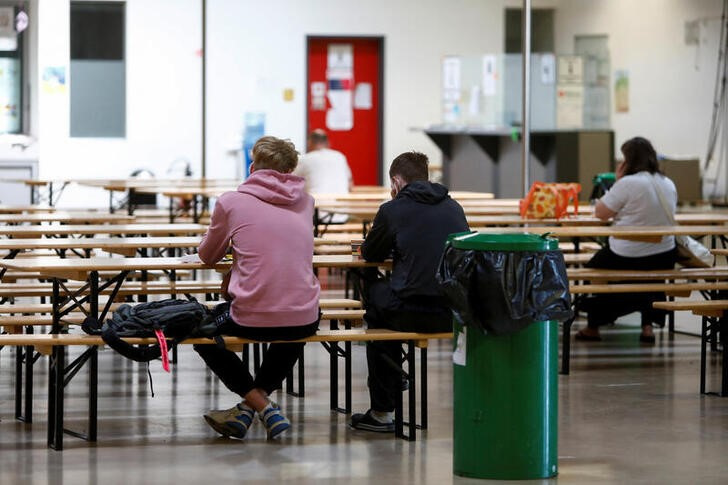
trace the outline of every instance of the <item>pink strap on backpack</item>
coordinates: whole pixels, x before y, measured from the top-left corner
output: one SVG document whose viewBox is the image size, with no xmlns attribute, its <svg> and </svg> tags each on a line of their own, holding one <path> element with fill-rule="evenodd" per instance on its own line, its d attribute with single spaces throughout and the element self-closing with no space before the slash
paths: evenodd
<svg viewBox="0 0 728 485">
<path fill-rule="evenodd" d="M 166 339 L 161 329 L 155 329 L 155 335 L 159 343 L 162 361 L 162 367 L 166 372 L 170 372 L 170 366 L 168 353 L 168 349 Z"/>
</svg>

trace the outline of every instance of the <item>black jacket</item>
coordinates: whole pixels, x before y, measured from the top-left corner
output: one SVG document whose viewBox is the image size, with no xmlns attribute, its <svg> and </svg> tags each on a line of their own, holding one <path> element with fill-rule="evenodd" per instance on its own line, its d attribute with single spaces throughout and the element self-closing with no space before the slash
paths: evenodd
<svg viewBox="0 0 728 485">
<path fill-rule="evenodd" d="M 405 186 L 394 199 L 381 205 L 372 226 L 361 248 L 364 259 L 368 261 L 382 261 L 391 256 L 393 260 L 391 284 L 392 290 L 401 298 L 416 296 L 440 296 L 441 292 L 435 278 L 436 270 L 448 234 L 469 231 L 462 206 L 449 197 L 447 188 L 439 184 L 422 181 L 416 181 Z"/>
</svg>

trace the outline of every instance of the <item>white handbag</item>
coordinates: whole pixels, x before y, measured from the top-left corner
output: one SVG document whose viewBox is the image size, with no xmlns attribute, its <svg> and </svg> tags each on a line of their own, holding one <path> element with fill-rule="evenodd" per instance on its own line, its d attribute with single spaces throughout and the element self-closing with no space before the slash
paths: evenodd
<svg viewBox="0 0 728 485">
<path fill-rule="evenodd" d="M 677 248 L 677 263 L 685 267 L 702 268 L 713 267 L 715 258 L 708 248 L 690 236 L 682 235 L 676 235 L 675 240 Z M 652 176 L 651 181 L 669 221 L 673 225 L 677 225 L 671 210 L 669 208 L 661 189 L 657 184 Z"/>
</svg>

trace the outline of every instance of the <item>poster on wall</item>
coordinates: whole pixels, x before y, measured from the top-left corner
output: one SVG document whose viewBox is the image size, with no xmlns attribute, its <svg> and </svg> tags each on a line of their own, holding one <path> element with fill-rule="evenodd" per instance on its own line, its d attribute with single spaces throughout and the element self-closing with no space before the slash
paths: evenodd
<svg viewBox="0 0 728 485">
<path fill-rule="evenodd" d="M 582 128 L 583 123 L 584 101 L 584 90 L 583 86 L 577 85 L 563 85 L 558 87 L 557 92 L 557 129 L 563 129 Z"/>
<path fill-rule="evenodd" d="M 326 83 L 322 82 L 312 82 L 310 86 L 311 94 L 311 110 L 316 111 L 324 111 L 326 108 Z"/>
<path fill-rule="evenodd" d="M 42 72 L 42 91 L 49 94 L 62 94 L 66 92 L 66 70 L 65 66 L 46 66 Z"/>
<path fill-rule="evenodd" d="M 353 129 L 353 87 L 354 83 L 353 60 L 353 44 L 330 44 L 328 47 L 326 76 L 328 85 L 328 91 L 327 96 L 330 106 L 326 113 L 326 127 L 333 131 L 347 131 Z"/>
<path fill-rule="evenodd" d="M 457 123 L 460 114 L 461 82 L 461 59 L 458 57 L 450 56 L 443 59 L 442 69 L 443 81 L 442 86 L 443 120 L 446 123 Z"/>
<path fill-rule="evenodd" d="M 555 62 L 555 58 L 554 54 L 545 53 L 540 56 L 540 73 L 541 83 L 545 85 L 550 85 L 554 84 L 556 76 L 555 70 L 556 70 Z"/>
<path fill-rule="evenodd" d="M 497 91 L 497 80 L 496 59 L 496 55 L 485 55 L 483 58 L 483 71 L 482 88 L 484 96 L 495 96 Z"/>
<path fill-rule="evenodd" d="M 558 59 L 558 84 L 583 84 L 584 80 L 583 67 L 583 58 L 579 56 L 560 56 Z"/>
<path fill-rule="evenodd" d="M 614 87 L 615 91 L 615 108 L 617 113 L 625 113 L 629 112 L 629 78 L 628 71 L 624 70 L 617 70 L 615 73 L 615 83 Z"/>
<path fill-rule="evenodd" d="M 14 7 L 0 7 L 0 51 L 15 51 L 17 48 L 17 38 L 15 30 L 15 22 Z"/>
</svg>

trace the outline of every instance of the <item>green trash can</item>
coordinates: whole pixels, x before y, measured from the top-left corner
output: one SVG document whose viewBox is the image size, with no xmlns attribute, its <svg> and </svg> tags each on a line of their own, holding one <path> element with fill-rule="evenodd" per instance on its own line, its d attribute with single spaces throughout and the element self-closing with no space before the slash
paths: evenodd
<svg viewBox="0 0 728 485">
<path fill-rule="evenodd" d="M 486 334 L 480 328 L 455 324 L 454 379 L 454 444 L 453 467 L 455 475 L 478 478 L 499 479 L 533 479 L 553 477 L 557 474 L 558 352 L 558 321 L 536 321 L 513 333 L 505 335 Z M 544 252 L 558 249 L 558 240 L 531 234 L 472 234 L 451 240 L 452 246 L 459 249 L 495 252 Z"/>
</svg>

